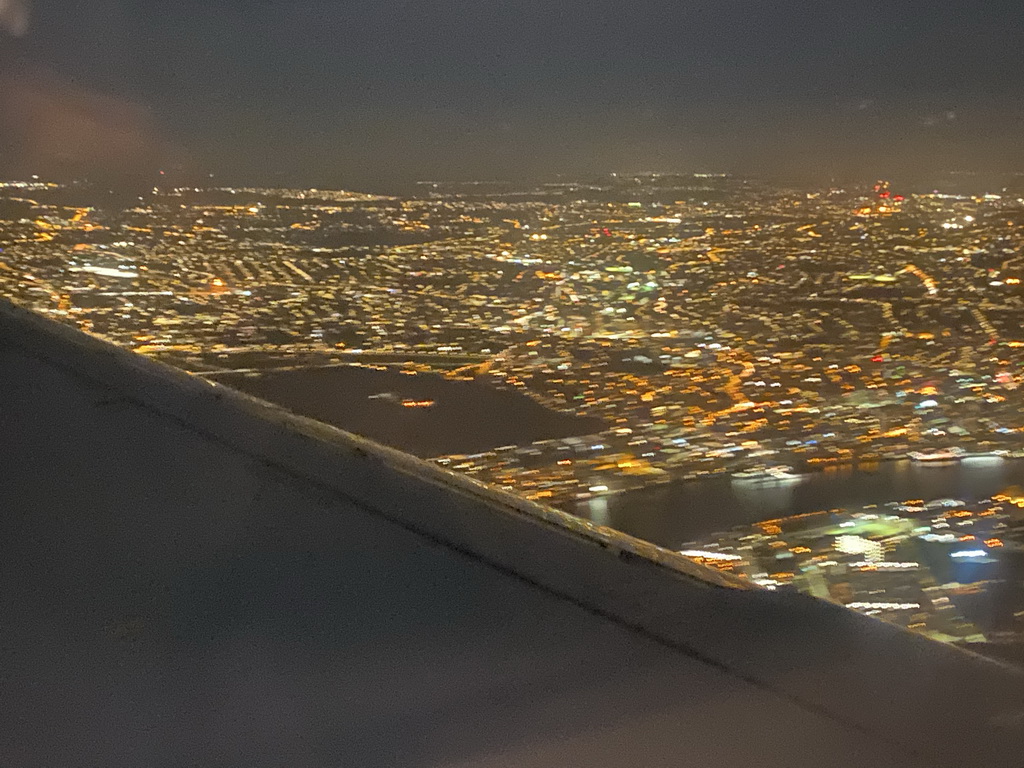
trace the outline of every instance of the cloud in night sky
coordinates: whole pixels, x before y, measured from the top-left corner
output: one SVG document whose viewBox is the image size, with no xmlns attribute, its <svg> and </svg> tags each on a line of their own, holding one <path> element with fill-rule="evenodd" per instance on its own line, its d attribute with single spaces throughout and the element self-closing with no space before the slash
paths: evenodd
<svg viewBox="0 0 1024 768">
<path fill-rule="evenodd" d="M 0 28 L 12 35 L 20 37 L 28 33 L 30 15 L 29 11 L 28 0 L 0 0 Z"/>
<path fill-rule="evenodd" d="M 87 88 L 50 72 L 12 73 L 0 76 L 0 149 L 9 159 L 9 171 L 21 176 L 36 174 L 51 177 L 67 176 L 118 181 L 151 178 L 162 165 L 171 160 L 171 149 L 148 108 L 123 97 Z"/>
<path fill-rule="evenodd" d="M 129 128 L 140 120 L 187 149 L 199 167 L 222 181 L 388 189 L 389 183 L 428 178 L 508 178 L 648 170 L 711 170 L 825 177 L 848 171 L 857 176 L 896 173 L 896 166 L 927 171 L 961 167 L 1017 168 L 1024 115 L 1016 75 L 1024 66 L 1017 30 L 1024 24 L 1024 6 L 1017 0 L 994 0 L 960 15 L 931 0 L 868 0 L 852 4 L 685 0 L 589 0 L 480 2 L 476 0 L 295 0 L 255 3 L 244 0 L 89 0 L 32 0 L 32 34 L 12 37 L 26 31 L 28 0 L 0 0 L 0 72 L 48 70 L 90 94 L 105 94 L 129 110 Z M 0 146 L 0 172 L 14 165 Z M 81 101 L 70 100 L 69 110 L 81 117 Z"/>
</svg>

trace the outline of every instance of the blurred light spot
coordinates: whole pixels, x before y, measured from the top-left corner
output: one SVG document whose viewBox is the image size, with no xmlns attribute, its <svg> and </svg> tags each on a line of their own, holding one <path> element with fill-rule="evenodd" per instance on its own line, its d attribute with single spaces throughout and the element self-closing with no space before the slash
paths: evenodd
<svg viewBox="0 0 1024 768">
<path fill-rule="evenodd" d="M 28 0 L 0 0 L 0 28 L 17 37 L 23 36 L 28 33 L 30 16 L 29 12 Z"/>
</svg>

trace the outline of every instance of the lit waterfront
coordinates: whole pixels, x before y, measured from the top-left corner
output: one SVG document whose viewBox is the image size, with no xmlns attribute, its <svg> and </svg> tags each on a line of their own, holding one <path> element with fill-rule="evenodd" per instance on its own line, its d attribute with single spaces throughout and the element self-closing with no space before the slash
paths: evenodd
<svg viewBox="0 0 1024 768">
<path fill-rule="evenodd" d="M 1021 662 L 1019 641 L 1024 628 L 1024 551 L 1017 542 L 1024 522 L 1024 462 L 981 457 L 943 466 L 901 461 L 879 465 L 870 470 L 838 469 L 784 482 L 747 482 L 728 477 L 592 499 L 577 505 L 576 511 L 596 521 L 679 550 L 696 561 L 752 581 L 769 589 L 794 589 L 885 620 L 938 640 L 983 648 L 986 653 Z"/>
<path fill-rule="evenodd" d="M 748 525 L 765 519 L 817 511 L 915 499 L 955 498 L 970 501 L 989 497 L 1015 485 L 1024 486 L 1024 460 L 971 461 L 941 466 L 922 466 L 908 460 L 883 462 L 866 469 L 844 466 L 805 475 L 798 484 L 743 483 L 723 476 L 699 481 L 683 481 L 617 495 L 593 498 L 568 507 L 572 511 L 595 522 L 671 548 L 677 548 L 686 542 L 710 537 L 735 526 Z"/>
</svg>

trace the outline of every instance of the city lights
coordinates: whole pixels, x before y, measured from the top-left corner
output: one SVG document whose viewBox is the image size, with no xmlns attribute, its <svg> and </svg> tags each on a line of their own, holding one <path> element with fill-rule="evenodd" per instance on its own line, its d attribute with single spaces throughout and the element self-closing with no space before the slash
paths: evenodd
<svg viewBox="0 0 1024 768">
<path fill-rule="evenodd" d="M 455 446 L 466 419 L 515 422 L 493 401 L 486 416 L 459 417 L 458 395 L 442 386 L 470 382 L 537 407 L 534 436 L 421 456 L 478 480 L 633 531 L 633 491 L 696 482 L 736 500 L 789 497 L 832 472 L 887 473 L 890 464 L 927 481 L 945 470 L 1015 473 L 1024 454 L 1024 412 L 1016 396 L 1024 382 L 1023 229 L 1013 223 L 1022 203 L 1014 196 L 916 193 L 889 183 L 797 192 L 727 175 L 645 174 L 490 194 L 483 185 L 433 182 L 412 196 L 394 197 L 318 189 L 159 187 L 124 208 L 89 206 L 78 189 L 38 180 L 0 183 L 0 291 L 25 306 L 213 381 L 256 392 L 266 371 L 295 372 L 348 367 L 380 373 L 383 383 L 351 406 L 380 416 L 359 423 L 371 438 L 390 421 L 450 435 Z M 657 541 L 686 556 L 769 589 L 798 589 L 945 640 L 965 642 L 991 631 L 942 601 L 967 585 L 1002 579 L 988 572 L 1021 550 L 1024 492 L 1007 486 L 987 500 L 878 499 L 887 508 L 823 510 L 758 522 L 731 519 L 733 500 L 710 510 L 657 510 L 645 514 L 729 520 L 718 538 Z M 422 392 L 405 386 L 426 377 L 441 381 Z M 936 562 L 978 573 L 941 573 Z M 550 425 L 564 417 L 573 425 L 560 433 Z M 338 397 L 327 387 L 306 399 Z"/>
</svg>

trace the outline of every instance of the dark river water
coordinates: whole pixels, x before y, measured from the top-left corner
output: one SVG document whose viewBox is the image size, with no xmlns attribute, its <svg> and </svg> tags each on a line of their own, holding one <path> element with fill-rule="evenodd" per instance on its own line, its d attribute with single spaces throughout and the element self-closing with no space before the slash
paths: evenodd
<svg viewBox="0 0 1024 768">
<path fill-rule="evenodd" d="M 572 505 L 568 510 L 599 523 L 674 549 L 687 542 L 707 538 L 719 531 L 784 515 L 828 509 L 858 507 L 870 504 L 917 499 L 957 498 L 967 501 L 987 498 L 1013 485 L 1024 485 L 1024 460 L 988 460 L 979 459 L 944 465 L 921 465 L 908 461 L 884 462 L 869 470 L 844 467 L 806 475 L 799 483 L 774 485 L 735 481 L 725 476 L 690 482 L 683 481 L 613 496 L 601 497 Z"/>
<path fill-rule="evenodd" d="M 257 378 L 238 374 L 216 376 L 219 382 L 310 417 L 421 457 L 483 452 L 501 446 L 596 433 L 605 427 L 602 421 L 555 412 L 518 393 L 495 388 L 479 382 L 447 379 L 435 374 L 406 375 L 394 369 L 381 370 L 350 366 L 262 372 Z M 406 408 L 401 400 L 435 401 L 430 408 Z"/>
</svg>

